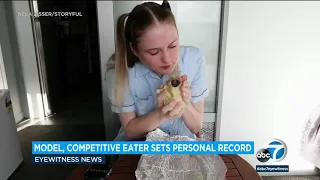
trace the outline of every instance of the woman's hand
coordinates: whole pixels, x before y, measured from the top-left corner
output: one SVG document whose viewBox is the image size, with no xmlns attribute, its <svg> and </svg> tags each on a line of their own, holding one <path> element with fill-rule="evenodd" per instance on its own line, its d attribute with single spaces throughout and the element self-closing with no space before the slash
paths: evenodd
<svg viewBox="0 0 320 180">
<path fill-rule="evenodd" d="M 187 75 L 184 75 L 180 77 L 182 84 L 180 88 L 181 89 L 181 93 L 183 100 L 187 106 L 190 103 L 191 99 L 191 93 L 190 84 L 187 80 Z"/>
<path fill-rule="evenodd" d="M 166 86 L 161 86 L 157 91 L 158 95 L 157 99 L 158 103 L 157 105 L 157 109 L 161 115 L 165 120 L 174 120 L 180 118 L 184 112 L 184 107 L 182 103 L 175 100 L 171 101 L 169 104 L 165 105 L 164 104 L 164 99 L 168 92 L 165 87 Z"/>
</svg>

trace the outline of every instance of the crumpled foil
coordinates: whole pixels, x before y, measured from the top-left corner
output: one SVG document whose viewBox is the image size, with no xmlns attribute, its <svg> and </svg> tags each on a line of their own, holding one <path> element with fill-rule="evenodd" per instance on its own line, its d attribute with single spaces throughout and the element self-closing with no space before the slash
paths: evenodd
<svg viewBox="0 0 320 180">
<path fill-rule="evenodd" d="M 140 159 L 135 173 L 137 180 L 226 180 L 225 175 L 227 171 L 227 168 L 221 157 L 218 155 L 169 155 L 167 154 L 159 155 L 143 154 Z M 198 141 L 202 139 L 192 139 L 186 136 L 171 136 L 158 129 L 148 133 L 146 141 Z"/>
</svg>

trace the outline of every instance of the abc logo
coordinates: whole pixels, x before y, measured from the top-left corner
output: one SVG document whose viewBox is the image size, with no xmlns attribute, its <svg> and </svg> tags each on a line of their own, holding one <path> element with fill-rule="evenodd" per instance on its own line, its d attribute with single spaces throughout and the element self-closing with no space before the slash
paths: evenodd
<svg viewBox="0 0 320 180">
<path fill-rule="evenodd" d="M 258 151 L 256 154 L 256 158 L 261 162 L 268 162 L 269 160 L 274 162 L 278 162 L 284 159 L 287 153 L 287 148 L 286 144 L 282 141 L 278 139 L 273 139 L 275 140 L 270 141 L 265 147 L 259 150 Z"/>
<path fill-rule="evenodd" d="M 256 155 L 257 159 L 261 162 L 265 162 L 269 161 L 270 157 L 270 152 L 266 149 L 263 148 L 259 150 Z"/>
</svg>

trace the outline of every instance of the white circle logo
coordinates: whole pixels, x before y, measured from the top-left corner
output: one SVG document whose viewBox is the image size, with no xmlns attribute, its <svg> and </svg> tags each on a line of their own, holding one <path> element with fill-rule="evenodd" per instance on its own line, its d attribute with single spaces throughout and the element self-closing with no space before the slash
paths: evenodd
<svg viewBox="0 0 320 180">
<path fill-rule="evenodd" d="M 269 160 L 274 162 L 278 162 L 282 160 L 286 157 L 287 153 L 287 147 L 285 143 L 282 140 L 278 139 L 272 139 L 264 148 L 268 150 L 270 154 L 270 158 Z"/>
</svg>

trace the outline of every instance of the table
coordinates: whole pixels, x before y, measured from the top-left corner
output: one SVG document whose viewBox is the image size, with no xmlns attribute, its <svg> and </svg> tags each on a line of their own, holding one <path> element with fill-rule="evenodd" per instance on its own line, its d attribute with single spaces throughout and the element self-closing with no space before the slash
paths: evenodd
<svg viewBox="0 0 320 180">
<path fill-rule="evenodd" d="M 262 180 L 261 176 L 260 176 L 250 164 L 239 156 L 237 155 L 221 155 L 222 158 L 228 169 L 226 176 L 227 176 L 227 180 Z M 135 175 L 135 171 L 137 167 L 137 164 L 140 158 L 140 155 L 121 155 L 118 161 L 113 170 L 111 176 L 107 180 L 136 180 Z M 83 180 L 82 176 L 89 165 L 79 165 L 67 178 L 67 180 Z"/>
</svg>

